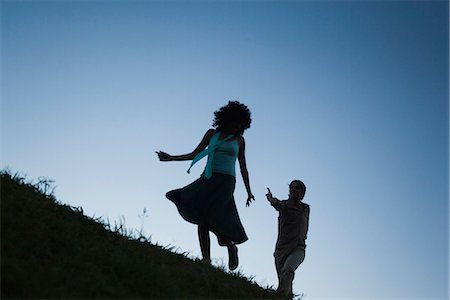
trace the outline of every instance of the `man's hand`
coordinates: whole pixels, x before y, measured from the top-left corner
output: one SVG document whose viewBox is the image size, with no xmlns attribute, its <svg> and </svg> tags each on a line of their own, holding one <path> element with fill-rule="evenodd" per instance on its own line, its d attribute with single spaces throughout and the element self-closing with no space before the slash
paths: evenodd
<svg viewBox="0 0 450 300">
<path fill-rule="evenodd" d="M 272 205 L 276 205 L 277 204 L 279 200 L 277 198 L 273 197 L 271 192 L 269 188 L 267 188 L 268 193 L 266 195 L 267 199 Z"/>
<path fill-rule="evenodd" d="M 268 201 L 272 202 L 273 198 L 272 194 L 269 188 L 267 188 L 268 193 L 266 195 Z"/>
</svg>

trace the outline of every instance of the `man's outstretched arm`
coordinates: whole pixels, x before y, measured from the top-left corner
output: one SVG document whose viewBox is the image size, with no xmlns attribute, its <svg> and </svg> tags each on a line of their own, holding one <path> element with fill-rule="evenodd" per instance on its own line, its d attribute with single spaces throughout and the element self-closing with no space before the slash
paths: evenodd
<svg viewBox="0 0 450 300">
<path fill-rule="evenodd" d="M 271 192 L 269 188 L 267 188 L 268 192 L 266 195 L 267 199 L 270 203 L 276 210 L 280 210 L 281 208 L 281 201 L 274 197 L 273 197 Z"/>
</svg>

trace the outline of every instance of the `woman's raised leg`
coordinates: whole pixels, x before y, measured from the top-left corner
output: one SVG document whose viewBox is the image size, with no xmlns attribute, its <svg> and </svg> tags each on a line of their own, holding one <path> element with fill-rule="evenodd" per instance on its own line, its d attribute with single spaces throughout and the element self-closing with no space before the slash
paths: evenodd
<svg viewBox="0 0 450 300">
<path fill-rule="evenodd" d="M 228 250 L 229 261 L 228 266 L 230 270 L 235 270 L 237 267 L 239 263 L 238 258 L 238 251 L 237 247 L 234 242 L 224 236 L 220 235 L 218 238 L 219 245 L 224 246 L 226 246 Z"/>
</svg>

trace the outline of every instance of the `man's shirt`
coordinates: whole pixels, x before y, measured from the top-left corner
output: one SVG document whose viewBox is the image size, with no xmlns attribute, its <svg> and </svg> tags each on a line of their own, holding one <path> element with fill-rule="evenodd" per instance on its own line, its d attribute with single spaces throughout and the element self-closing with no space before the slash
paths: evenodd
<svg viewBox="0 0 450 300">
<path fill-rule="evenodd" d="M 278 201 L 271 205 L 279 212 L 278 223 L 278 237 L 276 245 L 275 254 L 276 256 L 281 255 L 288 255 L 297 247 L 306 247 L 305 241 L 307 237 L 310 210 L 309 205 L 297 200 L 290 198 L 288 200 Z"/>
</svg>

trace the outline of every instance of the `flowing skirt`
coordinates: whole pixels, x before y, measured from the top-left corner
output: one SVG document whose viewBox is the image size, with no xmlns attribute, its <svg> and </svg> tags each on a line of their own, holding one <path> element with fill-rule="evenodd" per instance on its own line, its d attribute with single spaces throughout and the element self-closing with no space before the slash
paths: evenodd
<svg viewBox="0 0 450 300">
<path fill-rule="evenodd" d="M 224 246 L 228 240 L 238 244 L 245 242 L 248 238 L 243 227 L 238 214 L 233 196 L 236 180 L 234 176 L 220 173 L 213 173 L 211 178 L 207 179 L 202 176 L 190 184 L 180 189 L 169 191 L 165 196 L 175 204 L 181 216 L 187 221 L 194 224 L 205 226 L 217 236 L 219 244 Z"/>
</svg>

